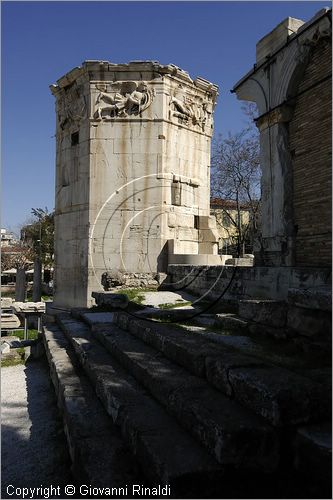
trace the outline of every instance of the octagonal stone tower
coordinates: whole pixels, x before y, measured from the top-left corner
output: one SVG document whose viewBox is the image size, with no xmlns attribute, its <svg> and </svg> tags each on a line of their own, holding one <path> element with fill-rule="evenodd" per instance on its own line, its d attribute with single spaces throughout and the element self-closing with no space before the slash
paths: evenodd
<svg viewBox="0 0 333 500">
<path fill-rule="evenodd" d="M 85 61 L 81 67 L 72 70 L 50 87 L 56 99 L 56 192 L 55 215 L 55 305 L 70 307 L 91 305 L 91 291 L 101 289 L 101 277 L 104 272 L 114 270 L 123 272 L 150 273 L 166 272 L 169 254 L 218 254 L 214 221 L 209 215 L 210 173 L 210 146 L 213 127 L 212 117 L 218 88 L 202 78 L 192 80 L 187 73 L 173 65 L 163 66 L 155 62 L 137 61 L 126 64 L 114 64 L 104 61 Z"/>
</svg>

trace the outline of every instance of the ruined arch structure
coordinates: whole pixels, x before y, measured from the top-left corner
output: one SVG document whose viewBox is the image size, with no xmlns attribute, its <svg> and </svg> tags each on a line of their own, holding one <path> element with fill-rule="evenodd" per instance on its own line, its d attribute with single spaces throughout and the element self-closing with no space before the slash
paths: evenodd
<svg viewBox="0 0 333 500">
<path fill-rule="evenodd" d="M 260 134 L 262 181 L 262 237 L 256 253 L 256 264 L 279 266 L 327 267 L 331 265 L 331 9 L 322 9 L 307 23 L 290 17 L 282 22 L 270 33 L 258 42 L 256 49 L 256 62 L 253 69 L 235 85 L 233 90 L 239 99 L 253 101 L 257 104 L 259 115 L 256 121 Z"/>
</svg>

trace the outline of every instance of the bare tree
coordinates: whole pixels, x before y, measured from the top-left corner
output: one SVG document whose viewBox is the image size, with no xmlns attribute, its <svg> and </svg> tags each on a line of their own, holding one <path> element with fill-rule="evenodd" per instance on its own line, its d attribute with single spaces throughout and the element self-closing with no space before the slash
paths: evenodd
<svg viewBox="0 0 333 500">
<path fill-rule="evenodd" d="M 211 189 L 212 197 L 226 201 L 232 202 L 233 210 L 228 209 L 228 204 L 221 204 L 221 210 L 225 213 L 234 229 L 238 256 L 243 254 L 246 241 L 258 230 L 257 224 L 260 207 L 260 179 L 261 175 L 259 157 L 259 143 L 258 134 L 249 126 L 240 132 L 233 134 L 229 133 L 227 137 L 220 136 L 213 141 L 212 164 L 212 184 Z M 246 210 L 250 216 L 246 219 L 242 216 Z"/>
<path fill-rule="evenodd" d="M 30 246 L 23 244 L 18 243 L 1 249 L 1 268 L 5 271 L 11 268 L 28 270 L 32 263 L 34 256 L 33 250 Z"/>
<path fill-rule="evenodd" d="M 31 266 L 34 255 L 33 249 L 30 246 L 22 244 L 17 244 L 6 247 L 1 250 L 1 265 L 2 269 L 7 270 L 11 268 L 16 268 L 16 274 L 15 299 L 17 301 L 24 301 L 26 293 L 26 272 L 29 268 Z"/>
</svg>

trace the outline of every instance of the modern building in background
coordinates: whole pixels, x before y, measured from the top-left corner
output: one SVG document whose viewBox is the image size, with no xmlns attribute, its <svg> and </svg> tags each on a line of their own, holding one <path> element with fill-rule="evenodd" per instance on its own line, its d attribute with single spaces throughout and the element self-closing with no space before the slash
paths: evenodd
<svg viewBox="0 0 333 500">
<path fill-rule="evenodd" d="M 9 231 L 5 228 L 1 228 L 1 248 L 3 247 L 7 247 L 13 245 L 17 243 L 17 240 L 12 232 Z"/>
<path fill-rule="evenodd" d="M 234 200 L 227 200 L 219 198 L 211 198 L 211 215 L 216 218 L 216 224 L 219 240 L 219 254 L 231 254 L 236 257 L 238 250 L 238 240 L 240 235 L 243 240 L 242 248 L 240 249 L 241 253 L 245 253 L 252 254 L 253 250 L 253 242 L 255 235 L 255 230 L 258 224 L 256 215 L 248 204 L 244 203 L 238 205 Z M 241 230 L 241 235 L 238 234 Z"/>
</svg>

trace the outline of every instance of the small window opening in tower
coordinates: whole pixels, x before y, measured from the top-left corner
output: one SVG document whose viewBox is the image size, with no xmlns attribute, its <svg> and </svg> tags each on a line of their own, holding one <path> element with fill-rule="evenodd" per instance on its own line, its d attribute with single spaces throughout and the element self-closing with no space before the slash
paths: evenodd
<svg viewBox="0 0 333 500">
<path fill-rule="evenodd" d="M 79 142 L 79 132 L 74 132 L 76 133 L 71 134 L 71 145 L 74 146 L 78 144 Z"/>
</svg>

